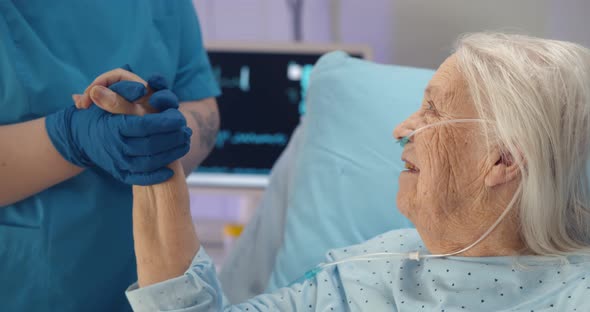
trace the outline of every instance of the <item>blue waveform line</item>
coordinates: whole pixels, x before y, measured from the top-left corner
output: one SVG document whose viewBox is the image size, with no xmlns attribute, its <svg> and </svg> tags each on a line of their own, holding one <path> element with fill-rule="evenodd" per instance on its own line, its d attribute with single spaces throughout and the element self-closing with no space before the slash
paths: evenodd
<svg viewBox="0 0 590 312">
<path fill-rule="evenodd" d="M 248 132 L 246 133 L 235 133 L 231 140 L 231 143 L 236 145 L 240 144 L 251 145 L 274 145 L 283 146 L 287 144 L 287 137 L 285 134 L 281 133 L 268 134 L 264 133 L 261 134 L 252 132 Z"/>
<path fill-rule="evenodd" d="M 220 130 L 216 139 L 216 148 L 223 148 L 226 144 L 239 145 L 260 145 L 281 146 L 285 146 L 288 142 L 288 136 L 283 133 L 266 133 L 244 132 L 239 132 L 233 133 L 228 130 Z"/>
<path fill-rule="evenodd" d="M 219 66 L 213 66 L 213 72 L 216 79 L 221 88 L 238 88 L 243 91 L 246 92 L 250 91 L 250 66 L 243 66 L 240 68 L 240 72 L 239 76 L 224 77 L 222 72 L 222 68 Z"/>
<path fill-rule="evenodd" d="M 216 138 L 216 148 L 223 148 L 225 145 L 228 139 L 231 138 L 231 131 L 225 130 L 220 130 Z"/>
</svg>

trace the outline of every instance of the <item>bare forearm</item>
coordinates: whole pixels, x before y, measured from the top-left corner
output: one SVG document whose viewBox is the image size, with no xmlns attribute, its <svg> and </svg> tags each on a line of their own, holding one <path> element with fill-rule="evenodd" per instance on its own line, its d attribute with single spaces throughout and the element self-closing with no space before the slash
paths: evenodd
<svg viewBox="0 0 590 312">
<path fill-rule="evenodd" d="M 192 221 L 190 211 L 188 190 L 180 162 L 176 161 L 170 167 L 176 172 L 171 179 L 163 183 L 151 186 L 133 186 L 133 228 L 139 287 L 143 287 L 182 275 L 188 268 L 200 246 Z"/>
<path fill-rule="evenodd" d="M 0 206 L 6 206 L 33 195 L 80 173 L 83 169 L 72 164 L 65 160 L 54 147 L 47 134 L 45 127 L 45 117 L 27 122 L 4 126 L 0 126 L 0 173 Z"/>
<path fill-rule="evenodd" d="M 181 159 L 182 166 L 186 175 L 190 174 L 206 157 L 210 152 L 214 146 L 220 122 L 217 104 L 214 98 L 209 98 L 204 100 L 192 102 L 185 102 L 180 105 L 180 110 L 186 118 L 188 126 L 193 130 L 193 134 L 191 138 L 191 151 Z"/>
</svg>

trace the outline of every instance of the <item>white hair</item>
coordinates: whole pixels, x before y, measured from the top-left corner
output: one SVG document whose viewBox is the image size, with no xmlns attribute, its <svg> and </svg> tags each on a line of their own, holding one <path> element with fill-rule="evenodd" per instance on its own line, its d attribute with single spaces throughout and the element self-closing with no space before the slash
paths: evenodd
<svg viewBox="0 0 590 312">
<path fill-rule="evenodd" d="M 590 253 L 590 182 L 588 177 L 590 158 L 590 50 L 574 43 L 536 38 L 520 35 L 496 33 L 477 33 L 465 35 L 458 41 L 456 53 L 458 67 L 463 74 L 476 107 L 482 119 L 491 121 L 492 126 L 485 132 L 489 142 L 493 142 L 504 152 L 522 159 L 520 166 L 522 191 L 518 195 L 518 213 L 521 229 L 520 234 L 529 251 L 539 255 L 563 256 Z"/>
</svg>

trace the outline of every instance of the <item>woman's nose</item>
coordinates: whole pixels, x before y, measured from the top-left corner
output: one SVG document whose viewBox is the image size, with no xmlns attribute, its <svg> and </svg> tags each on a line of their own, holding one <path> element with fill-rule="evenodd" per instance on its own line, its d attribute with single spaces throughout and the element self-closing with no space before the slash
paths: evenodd
<svg viewBox="0 0 590 312">
<path fill-rule="evenodd" d="M 394 130 L 393 135 L 397 140 L 400 140 L 405 137 L 411 134 L 414 130 L 418 129 L 420 123 L 417 114 L 414 114 L 402 122 L 399 125 L 398 124 Z"/>
</svg>

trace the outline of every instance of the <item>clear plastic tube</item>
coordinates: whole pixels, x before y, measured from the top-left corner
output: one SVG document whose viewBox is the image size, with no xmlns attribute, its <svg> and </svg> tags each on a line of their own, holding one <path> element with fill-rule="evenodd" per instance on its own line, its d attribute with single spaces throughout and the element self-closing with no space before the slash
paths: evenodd
<svg viewBox="0 0 590 312">
<path fill-rule="evenodd" d="M 480 119 L 455 119 L 453 120 L 449 120 L 437 122 L 417 129 L 413 131 L 408 135 L 404 137 L 397 141 L 401 146 L 402 147 L 403 147 L 409 142 L 410 138 L 418 133 L 430 128 L 446 124 L 455 123 L 481 122 L 486 122 L 486 120 Z"/>
<path fill-rule="evenodd" d="M 406 253 L 395 253 L 389 252 L 365 254 L 365 255 L 354 256 L 340 260 L 326 263 L 322 263 L 305 273 L 303 277 L 303 281 L 314 277 L 325 268 L 345 263 L 357 261 L 380 260 L 396 258 L 408 259 L 418 261 L 429 258 L 440 258 L 447 257 L 463 253 L 474 247 L 486 238 L 501 222 L 511 210 L 515 203 L 521 190 L 520 184 L 518 189 L 510 202 L 503 212 L 489 229 L 485 232 L 475 241 L 466 247 L 453 252 L 442 254 L 428 254 L 422 255 L 419 251 L 415 251 Z"/>
<path fill-rule="evenodd" d="M 442 254 L 428 254 L 422 255 L 419 251 L 415 251 L 406 253 L 396 253 L 390 252 L 374 253 L 349 257 L 341 260 L 325 263 L 320 263 L 319 265 L 308 271 L 297 281 L 306 280 L 315 277 L 319 272 L 328 267 L 350 262 L 358 261 L 379 260 L 395 258 L 404 258 L 419 261 L 422 259 L 435 258 L 440 258 L 452 256 L 466 252 L 484 240 L 497 227 L 513 208 L 519 195 L 522 190 L 522 185 L 519 186 L 512 199 L 499 217 L 479 238 L 469 245 L 463 248 L 453 252 Z M 479 119 L 455 119 L 431 124 L 415 130 L 398 141 L 402 147 L 409 142 L 410 137 L 429 128 L 440 125 L 458 122 L 458 123 L 475 122 L 486 122 L 485 120 Z"/>
</svg>

